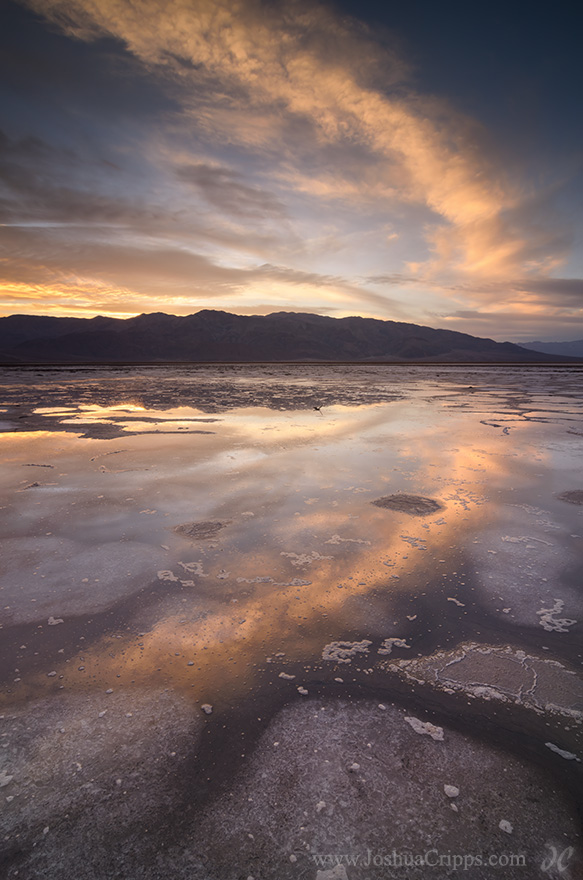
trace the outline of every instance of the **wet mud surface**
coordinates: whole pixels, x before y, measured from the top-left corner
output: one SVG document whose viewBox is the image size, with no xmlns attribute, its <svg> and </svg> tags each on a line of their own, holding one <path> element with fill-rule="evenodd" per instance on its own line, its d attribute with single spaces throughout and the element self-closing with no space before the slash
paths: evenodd
<svg viewBox="0 0 583 880">
<path fill-rule="evenodd" d="M 4 369 L 0 391 L 0 516 L 0 874 L 9 878 L 137 878 L 366 880 L 405 876 L 390 854 L 409 854 L 408 878 L 581 877 L 583 777 L 583 587 L 583 388 L 579 369 L 259 366 Z"/>
<path fill-rule="evenodd" d="M 441 509 L 441 505 L 433 499 L 414 495 L 409 495 L 404 494 L 397 494 L 376 499 L 372 502 L 375 506 L 400 512 L 408 513 L 414 516 L 426 516 Z"/>
</svg>

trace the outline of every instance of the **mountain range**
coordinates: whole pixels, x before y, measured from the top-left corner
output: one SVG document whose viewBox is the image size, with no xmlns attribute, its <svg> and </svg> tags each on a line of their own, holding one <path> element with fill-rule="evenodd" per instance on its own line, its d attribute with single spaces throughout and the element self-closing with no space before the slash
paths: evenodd
<svg viewBox="0 0 583 880">
<path fill-rule="evenodd" d="M 508 342 L 500 343 L 451 330 L 435 329 L 414 324 L 357 317 L 334 318 L 310 313 L 279 312 L 264 316 L 242 316 L 215 310 L 203 310 L 191 315 L 177 316 L 161 313 L 143 314 L 133 318 L 121 319 L 99 316 L 92 319 L 23 315 L 0 318 L 0 364 L 158 363 L 167 362 L 336 362 L 523 363 L 576 362 L 573 358 L 562 358 L 552 353 L 536 352 Z"/>
<path fill-rule="evenodd" d="M 538 341 L 522 343 L 522 347 L 547 354 L 574 357 L 579 358 L 583 358 L 583 339 L 577 340 L 561 342 L 546 342 Z"/>
</svg>

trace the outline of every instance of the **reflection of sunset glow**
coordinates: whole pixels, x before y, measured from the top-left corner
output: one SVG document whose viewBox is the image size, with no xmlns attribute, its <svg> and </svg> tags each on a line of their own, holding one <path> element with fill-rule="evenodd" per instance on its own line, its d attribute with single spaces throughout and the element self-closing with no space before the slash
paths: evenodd
<svg viewBox="0 0 583 880">
<path fill-rule="evenodd" d="M 119 412 L 145 412 L 145 407 L 139 405 L 127 403 L 106 407 L 102 407 L 97 405 L 80 405 L 79 409 L 83 412 L 91 413 L 97 417 L 106 417 L 110 413 L 116 414 Z"/>
<path fill-rule="evenodd" d="M 309 412 L 279 412 L 261 407 L 228 411 L 211 428 L 219 433 L 195 439 L 166 434 L 123 437 L 112 450 L 107 441 L 85 440 L 92 452 L 90 473 L 98 480 L 103 505 L 126 498 L 126 531 L 165 547 L 164 573 L 149 575 L 155 594 L 160 593 L 160 610 L 140 637 L 121 632 L 101 635 L 93 644 L 67 653 L 54 667 L 66 689 L 129 687 L 160 681 L 201 701 L 228 703 L 269 675 L 275 678 L 282 667 L 319 661 L 324 645 L 350 632 L 371 633 L 377 641 L 390 636 L 409 637 L 409 624 L 398 609 L 424 595 L 440 594 L 442 572 L 448 572 L 453 551 L 492 522 L 492 509 L 484 495 L 515 477 L 516 461 L 503 452 L 502 435 L 486 425 L 476 434 L 478 417 L 489 418 L 487 400 L 475 401 L 485 410 L 468 419 L 465 409 L 452 409 L 452 395 L 439 394 L 429 419 L 422 384 L 409 400 L 380 405 L 330 406 L 325 417 Z M 201 412 L 192 406 L 158 411 L 136 403 L 108 405 L 82 404 L 80 419 L 115 420 L 132 430 L 152 429 L 152 423 L 140 419 L 144 413 L 172 431 Z M 422 519 L 377 508 L 370 503 L 376 496 L 407 490 L 435 498 L 443 509 Z M 185 541 L 174 536 L 172 527 L 190 517 L 225 522 L 218 536 L 210 541 Z M 23 435 L 32 447 L 37 440 L 47 447 L 57 437 L 72 477 L 79 468 L 73 462 L 77 439 L 40 431 Z M 85 466 L 78 471 L 84 483 L 66 496 L 82 519 L 87 498 Z M 53 684 L 42 675 L 23 682 L 22 693 L 32 694 Z M 69 421 L 69 408 L 42 407 L 36 413 Z M 382 619 L 368 611 L 371 594 L 383 601 Z M 514 420 L 527 445 L 532 425 Z M 283 652 L 280 664 L 269 665 L 267 658 Z M 33 496 L 22 492 L 20 504 L 25 505 Z M 136 414 L 136 420 L 124 421 L 124 414 Z M 111 460 L 106 457 L 111 450 L 121 457 Z M 169 589 L 172 600 L 162 598 Z"/>
</svg>

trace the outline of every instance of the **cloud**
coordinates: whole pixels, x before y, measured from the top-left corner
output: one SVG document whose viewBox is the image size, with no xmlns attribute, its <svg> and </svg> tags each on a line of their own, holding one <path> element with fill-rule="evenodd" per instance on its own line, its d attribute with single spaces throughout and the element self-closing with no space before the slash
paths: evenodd
<svg viewBox="0 0 583 880">
<path fill-rule="evenodd" d="M 553 307 L 576 308 L 583 310 L 583 279 L 548 277 L 550 278 L 535 278 L 518 282 L 514 285 L 515 289 L 524 291 L 533 294 L 541 305 L 548 305 Z"/>
<path fill-rule="evenodd" d="M 272 304 L 269 311 L 288 310 L 336 312 L 346 315 L 354 311 L 353 304 L 356 299 L 374 314 L 388 308 L 399 311 L 399 305 L 340 276 L 318 274 L 266 263 L 239 267 L 220 265 L 205 255 L 173 245 L 149 242 L 147 246 L 92 238 L 72 237 L 69 228 L 40 226 L 6 227 L 3 231 L 4 254 L 11 256 L 0 256 L 0 297 L 5 312 L 20 310 L 34 303 L 52 302 L 57 311 L 66 307 L 80 313 L 98 311 L 103 314 L 127 313 L 158 310 L 163 307 L 177 313 L 188 313 L 207 306 L 241 311 L 240 303 L 257 303 L 257 308 L 268 299 Z"/>
<path fill-rule="evenodd" d="M 4 223 L 30 223 L 105 224 L 158 225 L 161 221 L 164 210 L 142 198 L 97 191 L 94 176 L 99 172 L 101 177 L 100 187 L 115 190 L 119 177 L 118 170 L 110 162 L 107 170 L 67 149 L 53 147 L 41 138 L 12 139 L 0 130 L 0 221 Z M 104 187 L 103 178 L 111 185 Z"/>
<path fill-rule="evenodd" d="M 583 332 L 583 279 L 549 278 L 517 279 L 489 285 L 486 296 L 478 294 L 466 295 L 465 300 L 480 303 L 477 308 L 459 308 L 440 314 L 434 314 L 432 319 L 442 325 L 480 335 L 486 334 L 500 337 L 500 326 L 504 328 L 505 338 L 521 341 L 545 338 L 555 335 L 565 339 L 579 337 Z"/>
<path fill-rule="evenodd" d="M 29 0 L 32 6 L 78 38 L 91 41 L 106 33 L 122 40 L 143 63 L 174 77 L 185 112 L 212 141 L 235 144 L 272 157 L 276 152 L 288 168 L 288 184 L 306 177 L 301 161 L 307 146 L 323 156 L 334 145 L 370 157 L 375 182 L 362 179 L 363 188 L 394 202 L 418 203 L 428 208 L 427 237 L 434 257 L 423 265 L 426 276 L 455 271 L 478 277 L 499 277 L 520 267 L 542 271 L 556 244 L 550 234 L 532 229 L 520 211 L 526 197 L 519 186 L 509 181 L 483 146 L 485 139 L 478 126 L 440 101 L 416 95 L 406 88 L 408 66 L 392 49 L 379 46 L 371 34 L 334 14 L 327 7 L 299 2 L 264 4 L 250 0 L 171 0 L 162 4 L 157 0 Z M 331 197 L 345 189 L 355 195 L 359 185 L 337 165 L 333 173 L 314 174 L 314 191 Z M 260 208 L 262 200 L 236 179 L 232 181 L 235 206 Z M 219 198 L 224 208 L 220 172 L 211 171 L 203 189 L 206 199 Z M 196 169 L 184 173 L 198 186 L 202 185 Z"/>
<path fill-rule="evenodd" d="M 71 309 L 131 312 L 164 309 L 181 313 L 205 306 L 252 311 L 266 307 L 378 316 L 426 323 L 432 319 L 498 335 L 494 322 L 520 321 L 520 315 L 578 316 L 580 288 L 577 280 L 556 278 L 572 243 L 552 209 L 553 192 L 526 186 L 497 154 L 487 131 L 443 100 L 413 92 L 410 66 L 385 33 L 382 38 L 327 5 L 294 0 L 20 0 L 52 22 L 51 35 L 71 56 L 57 67 L 51 92 L 51 51 L 48 47 L 37 73 L 24 76 L 33 59 L 21 63 L 17 75 L 31 91 L 37 80 L 36 109 L 25 118 L 37 137 L 21 137 L 27 126 L 14 123 L 0 139 L 0 214 L 5 244 L 1 262 L 6 304 L 28 297 L 64 303 Z M 71 70 L 85 58 L 78 92 Z M 66 95 L 64 110 L 53 97 Z"/>
<path fill-rule="evenodd" d="M 286 208 L 272 193 L 246 184 L 241 174 L 231 169 L 202 162 L 186 165 L 182 165 L 175 170 L 178 179 L 194 186 L 209 203 L 223 212 L 233 214 L 239 217 L 282 219 L 286 214 Z"/>
<path fill-rule="evenodd" d="M 583 315 L 575 316 L 525 310 L 521 311 L 501 307 L 497 311 L 490 313 L 473 310 L 461 310 L 445 317 L 436 315 L 432 315 L 432 326 L 436 326 L 468 333 L 472 335 L 497 339 L 501 341 L 508 341 L 523 343 L 537 339 L 561 339 L 568 340 L 583 338 Z"/>
<path fill-rule="evenodd" d="M 7 228 L 19 226 L 68 229 L 68 237 L 73 240 L 98 243 L 115 235 L 118 248 L 125 241 L 130 252 L 135 250 L 136 241 L 155 250 L 168 244 L 172 246 L 232 248 L 238 252 L 248 252 L 264 258 L 276 248 L 283 232 L 288 243 L 297 242 L 297 236 L 286 221 L 283 207 L 271 193 L 245 185 L 235 172 L 213 166 L 214 176 L 208 173 L 211 167 L 201 163 L 179 169 L 185 178 L 198 175 L 200 189 L 221 211 L 205 209 L 199 200 L 193 197 L 194 179 L 186 192 L 173 165 L 163 156 L 158 163 L 148 168 L 145 181 L 134 173 L 105 160 L 81 157 L 71 150 L 53 146 L 38 137 L 10 138 L 0 129 L 0 224 L 5 226 L 1 237 L 6 241 Z M 249 234 L 248 217 L 254 220 L 253 236 Z M 64 234 L 59 241 L 58 247 L 68 246 Z M 272 221 L 278 216 L 280 221 L 279 228 L 274 228 Z"/>
</svg>

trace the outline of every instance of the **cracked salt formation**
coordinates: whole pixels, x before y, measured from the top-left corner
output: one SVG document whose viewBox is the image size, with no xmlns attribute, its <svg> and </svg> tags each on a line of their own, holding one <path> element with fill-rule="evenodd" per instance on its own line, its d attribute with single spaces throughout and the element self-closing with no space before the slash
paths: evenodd
<svg viewBox="0 0 583 880">
<path fill-rule="evenodd" d="M 492 646 L 469 642 L 451 651 L 439 651 L 428 656 L 410 660 L 404 659 L 398 661 L 390 667 L 406 678 L 432 685 L 447 692 L 459 691 L 485 701 L 496 700 L 517 704 L 541 713 L 557 714 L 571 718 L 578 723 L 583 723 L 583 682 L 578 675 L 557 661 L 527 654 L 510 646 Z"/>
<path fill-rule="evenodd" d="M 548 631 L 560 631 L 553 621 L 553 604 L 559 588 L 562 602 L 569 605 L 575 619 L 583 612 L 583 601 L 580 591 L 573 587 L 573 574 L 580 564 L 580 550 L 569 535 L 573 527 L 562 523 L 545 511 L 530 505 L 513 505 L 507 509 L 503 508 L 497 524 L 480 530 L 470 542 L 467 538 L 463 548 L 473 564 L 479 588 L 479 594 L 489 613 L 500 616 L 504 614 L 508 621 L 527 626 L 542 626 Z"/>
</svg>

